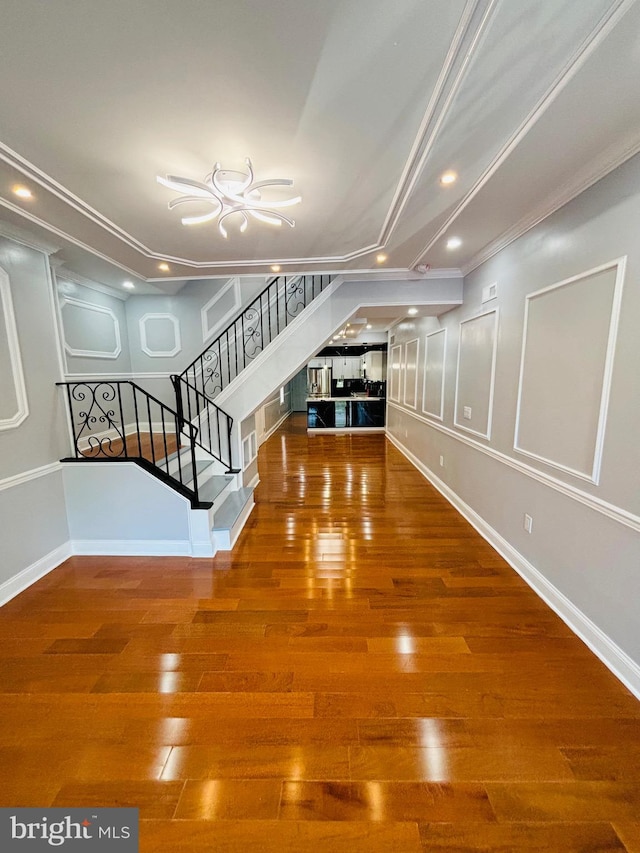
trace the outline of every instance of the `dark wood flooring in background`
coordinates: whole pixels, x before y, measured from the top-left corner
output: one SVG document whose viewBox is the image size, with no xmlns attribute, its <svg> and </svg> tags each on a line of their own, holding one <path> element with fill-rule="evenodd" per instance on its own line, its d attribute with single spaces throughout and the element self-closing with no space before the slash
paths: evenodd
<svg viewBox="0 0 640 853">
<path fill-rule="evenodd" d="M 294 417 L 261 448 L 257 505 L 234 551 L 213 559 L 74 557 L 0 610 L 0 800 L 2 805 L 139 806 L 142 851 L 275 851 L 330 853 L 449 851 L 558 851 L 640 851 L 640 704 L 400 454 L 380 435 L 307 438 L 301 419 Z"/>
</svg>

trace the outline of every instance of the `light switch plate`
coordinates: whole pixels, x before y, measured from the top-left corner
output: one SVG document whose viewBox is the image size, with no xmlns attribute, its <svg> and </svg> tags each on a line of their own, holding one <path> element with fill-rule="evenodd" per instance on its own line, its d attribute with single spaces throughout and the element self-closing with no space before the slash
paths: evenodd
<svg viewBox="0 0 640 853">
<path fill-rule="evenodd" d="M 463 417 L 466 419 L 471 419 L 472 415 L 472 408 L 468 406 L 464 406 L 466 407 L 463 407 Z"/>
</svg>

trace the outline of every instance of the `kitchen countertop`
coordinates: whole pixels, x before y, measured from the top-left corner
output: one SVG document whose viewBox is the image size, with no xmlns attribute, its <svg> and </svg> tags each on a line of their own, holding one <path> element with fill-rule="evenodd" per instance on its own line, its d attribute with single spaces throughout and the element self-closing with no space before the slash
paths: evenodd
<svg viewBox="0 0 640 853">
<path fill-rule="evenodd" d="M 306 397 L 306 403 L 321 402 L 345 402 L 349 401 L 354 402 L 380 401 L 386 398 L 380 397 L 359 395 L 357 396 L 348 396 L 336 397 L 324 396 Z"/>
</svg>

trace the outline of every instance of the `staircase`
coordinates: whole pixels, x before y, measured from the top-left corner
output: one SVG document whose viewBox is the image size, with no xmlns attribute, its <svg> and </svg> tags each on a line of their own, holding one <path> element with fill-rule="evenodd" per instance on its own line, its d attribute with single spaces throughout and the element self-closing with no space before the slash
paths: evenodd
<svg viewBox="0 0 640 853">
<path fill-rule="evenodd" d="M 72 438 L 72 453 L 63 463 L 95 463 L 68 475 L 70 493 L 82 489 L 95 515 L 104 519 L 114 517 L 113 508 L 118 499 L 111 481 L 105 474 L 104 463 L 131 463 L 188 501 L 189 547 L 183 547 L 193 555 L 210 556 L 218 550 L 230 550 L 253 507 L 253 489 L 242 486 L 239 469 L 234 465 L 233 419 L 212 399 L 225 388 L 279 335 L 330 282 L 330 276 L 275 277 L 220 335 L 179 375 L 171 375 L 176 403 L 172 409 L 132 381 L 109 380 L 56 383 L 65 388 Z M 142 528 L 150 507 L 134 503 L 128 509 L 127 519 L 114 526 L 127 530 L 127 522 L 135 519 Z M 130 490 L 136 490 L 136 474 L 129 473 Z M 108 550 L 108 541 L 126 543 L 127 539 L 100 540 Z M 172 539 L 171 553 L 182 548 Z M 128 548 L 123 544 L 111 548 Z"/>
</svg>

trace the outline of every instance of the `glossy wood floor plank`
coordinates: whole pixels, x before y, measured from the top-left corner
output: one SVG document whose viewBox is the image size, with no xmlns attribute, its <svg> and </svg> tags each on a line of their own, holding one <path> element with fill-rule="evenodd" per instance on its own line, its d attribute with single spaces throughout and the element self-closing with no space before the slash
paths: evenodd
<svg viewBox="0 0 640 853">
<path fill-rule="evenodd" d="M 430 852 L 483 853 L 640 851 L 640 704 L 382 435 L 306 437 L 303 420 L 294 415 L 260 450 L 256 507 L 233 552 L 212 559 L 74 557 L 2 608 L 0 621 L 0 805 L 139 806 L 142 853 L 197 851 Z"/>
</svg>

